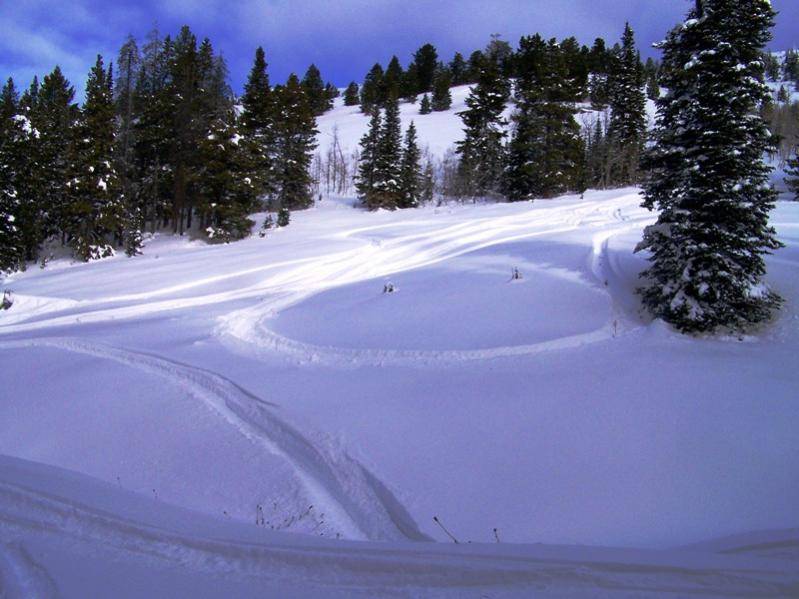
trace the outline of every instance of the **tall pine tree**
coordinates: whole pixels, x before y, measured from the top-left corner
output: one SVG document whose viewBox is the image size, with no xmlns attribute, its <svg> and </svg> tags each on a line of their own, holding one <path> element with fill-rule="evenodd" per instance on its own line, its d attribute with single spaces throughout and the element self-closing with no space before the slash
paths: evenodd
<svg viewBox="0 0 799 599">
<path fill-rule="evenodd" d="M 576 104 L 584 94 L 586 75 L 577 73 L 578 65 L 568 59 L 568 52 L 553 39 L 548 43 L 537 36 L 522 38 L 518 55 L 518 77 L 516 87 L 516 110 L 513 116 L 513 135 L 509 145 L 507 169 L 504 175 L 504 191 L 510 201 L 527 200 L 539 197 L 551 197 L 571 191 L 580 191 L 584 180 L 584 144 L 575 118 Z"/>
<path fill-rule="evenodd" d="M 113 255 L 113 241 L 121 241 L 125 215 L 118 175 L 114 166 L 115 126 L 115 107 L 111 72 L 105 72 L 102 57 L 98 55 L 95 65 L 90 72 L 86 87 L 85 100 L 75 132 L 70 154 L 71 160 L 69 171 L 69 214 L 67 229 L 75 256 L 83 260 L 97 259 Z"/>
<path fill-rule="evenodd" d="M 412 121 L 406 133 L 403 147 L 400 174 L 400 178 L 401 200 L 399 204 L 399 208 L 413 208 L 419 205 L 421 193 L 420 152 L 417 141 L 417 134 L 415 126 Z"/>
<path fill-rule="evenodd" d="M 310 174 L 310 165 L 313 158 L 313 151 L 316 147 L 316 123 L 312 107 L 296 75 L 292 74 L 284 87 L 280 89 L 278 100 L 279 113 L 277 129 L 277 161 L 276 176 L 278 188 L 278 203 L 282 209 L 291 210 L 305 209 L 313 204 L 311 189 L 312 178 Z"/>
<path fill-rule="evenodd" d="M 763 161 L 764 152 L 773 149 L 769 131 L 756 110 L 770 92 L 765 84 L 761 50 L 769 39 L 775 15 L 768 0 L 698 0 L 685 23 L 672 31 L 662 45 L 663 55 L 662 83 L 668 91 L 660 100 L 653 147 L 645 159 L 649 174 L 644 186 L 644 206 L 661 210 L 657 223 L 647 229 L 639 249 L 651 250 L 651 265 L 645 274 L 648 284 L 641 292 L 649 312 L 685 332 L 702 332 L 723 329 L 741 330 L 769 318 L 781 300 L 762 282 L 766 271 L 763 255 L 781 246 L 767 220 L 777 195 L 769 183 L 770 168 Z"/>
<path fill-rule="evenodd" d="M 645 110 L 646 100 L 644 92 L 644 74 L 639 54 L 636 49 L 633 31 L 628 22 L 625 27 L 620 50 L 616 57 L 610 79 L 610 100 L 611 116 L 608 133 L 612 161 L 611 182 L 617 185 L 631 185 L 639 182 L 639 163 L 646 136 L 646 115 Z"/>
<path fill-rule="evenodd" d="M 494 61 L 482 60 L 478 81 L 466 100 L 467 109 L 459 114 L 465 126 L 465 138 L 457 144 L 457 152 L 460 159 L 458 167 L 459 194 L 464 197 L 486 196 L 499 193 L 505 159 L 504 144 L 506 121 L 501 117 L 510 94 L 509 84 Z"/>
</svg>

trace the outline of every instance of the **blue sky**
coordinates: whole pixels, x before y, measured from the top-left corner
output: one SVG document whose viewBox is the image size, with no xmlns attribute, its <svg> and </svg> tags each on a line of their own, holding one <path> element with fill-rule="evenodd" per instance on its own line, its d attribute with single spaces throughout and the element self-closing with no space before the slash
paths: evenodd
<svg viewBox="0 0 799 599">
<path fill-rule="evenodd" d="M 324 78 L 342 86 L 352 80 L 360 81 L 374 61 L 385 63 L 396 53 L 405 64 L 414 50 L 424 42 L 432 42 L 447 61 L 457 50 L 467 53 L 484 46 L 491 33 L 498 33 L 515 45 L 521 35 L 539 32 L 547 36 L 577 36 L 581 42 L 590 44 L 596 36 L 616 41 L 627 19 L 632 23 L 645 56 L 655 54 L 649 48 L 690 8 L 687 0 L 164 0 L 6 0 L 0 3 L 0 77 L 13 76 L 19 87 L 25 87 L 34 74 L 44 75 L 58 63 L 80 91 L 97 52 L 112 59 L 129 32 L 141 40 L 156 22 L 163 32 L 173 32 L 186 23 L 201 37 L 208 36 L 229 62 L 233 89 L 240 91 L 257 45 L 264 45 L 273 83 L 284 80 L 291 71 L 301 75 L 312 61 L 318 65 Z M 799 3 L 795 0 L 772 0 L 779 13 L 773 47 L 780 50 L 799 44 Z"/>
</svg>

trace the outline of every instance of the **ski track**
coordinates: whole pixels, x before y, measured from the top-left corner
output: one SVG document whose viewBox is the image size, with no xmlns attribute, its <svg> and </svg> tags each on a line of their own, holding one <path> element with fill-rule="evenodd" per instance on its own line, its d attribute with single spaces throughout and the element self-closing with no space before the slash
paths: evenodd
<svg viewBox="0 0 799 599">
<path fill-rule="evenodd" d="M 260 304 L 222 316 L 216 332 L 232 349 L 264 357 L 275 354 L 282 354 L 299 363 L 311 363 L 342 368 L 354 368 L 362 366 L 438 367 L 472 361 L 480 361 L 571 349 L 604 341 L 635 329 L 641 324 L 616 302 L 610 286 L 621 279 L 620 269 L 608 248 L 609 241 L 618 234 L 641 227 L 652 220 L 650 216 L 629 222 L 623 211 L 630 203 L 630 194 L 598 206 L 592 202 L 531 212 L 527 214 L 481 219 L 448 227 L 435 234 L 425 233 L 397 237 L 324 259 L 318 263 L 295 270 L 279 292 Z M 288 338 L 271 330 L 267 322 L 284 310 L 332 288 L 432 265 L 491 246 L 558 233 L 570 232 L 586 226 L 603 228 L 593 238 L 588 270 L 599 286 L 609 293 L 612 305 L 610 318 L 604 326 L 592 331 L 537 343 L 475 350 L 430 350 L 356 349 L 317 345 Z M 343 238 L 370 238 L 371 229 L 363 228 L 342 234 Z"/>
<path fill-rule="evenodd" d="M 289 539 L 288 544 L 277 540 L 259 542 L 216 538 L 145 523 L 77 501 L 0 479 L 0 529 L 6 534 L 29 535 L 53 546 L 68 538 L 70 548 L 79 545 L 102 549 L 114 559 L 130 559 L 222 577 L 255 578 L 267 573 L 271 584 L 283 582 L 291 588 L 298 580 L 319 586 L 319 596 L 324 596 L 324 589 L 355 590 L 381 596 L 392 591 L 406 597 L 415 588 L 438 589 L 450 596 L 476 595 L 480 587 L 498 587 L 519 597 L 551 592 L 558 596 L 603 596 L 619 593 L 632 596 L 790 597 L 796 590 L 796 577 L 787 572 L 785 562 L 765 560 L 744 567 L 732 558 L 720 558 L 698 565 L 651 556 L 629 560 L 630 554 L 601 558 L 588 554 L 569 557 L 549 553 L 546 548 L 533 555 L 511 549 L 506 555 L 481 546 L 461 546 L 461 551 L 449 552 L 434 546 L 395 545 L 386 547 L 331 544 L 306 544 Z M 13 572 L 12 597 L 57 597 L 56 584 L 19 544 L 6 544 L 0 556 Z"/>
<path fill-rule="evenodd" d="M 21 541 L 12 541 L 0 544 L 0 598 L 5 599 L 21 598 L 42 599 L 54 599 L 59 596 L 56 584 L 44 568 L 33 559 Z M 0 521 L 5 520 L 4 515 L 0 513 Z"/>
<path fill-rule="evenodd" d="M 181 388 L 211 408 L 247 438 L 289 462 L 308 493 L 311 504 L 323 510 L 346 538 L 377 540 L 429 540 L 418 529 L 410 516 L 388 489 L 359 463 L 344 452 L 336 451 L 304 435 L 273 413 L 273 405 L 257 397 L 220 375 L 155 356 L 69 338 L 45 338 L 16 341 L 0 344 L 0 350 L 33 347 L 48 347 L 110 360 L 160 377 Z"/>
</svg>

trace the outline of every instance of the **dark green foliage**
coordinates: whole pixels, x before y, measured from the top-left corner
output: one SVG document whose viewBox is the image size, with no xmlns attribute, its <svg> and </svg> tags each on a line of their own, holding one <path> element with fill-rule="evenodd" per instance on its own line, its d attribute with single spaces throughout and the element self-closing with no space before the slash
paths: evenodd
<svg viewBox="0 0 799 599">
<path fill-rule="evenodd" d="M 28 112 L 33 126 L 40 134 L 36 146 L 38 168 L 37 177 L 40 184 L 36 190 L 36 197 L 25 208 L 25 222 L 30 224 L 25 230 L 26 256 L 28 260 L 35 260 L 42 242 L 48 237 L 68 228 L 68 192 L 67 185 L 69 161 L 69 149 L 73 128 L 78 116 L 78 108 L 74 101 L 74 89 L 62 74 L 57 66 L 43 81 Z"/>
<path fill-rule="evenodd" d="M 646 133 L 646 122 L 643 68 L 635 45 L 634 34 L 630 26 L 626 24 L 621 47 L 615 58 L 610 80 L 610 100 L 611 116 L 608 133 L 612 156 L 611 173 L 611 185 L 629 185 L 638 183 L 640 155 L 643 149 Z"/>
<path fill-rule="evenodd" d="M 507 122 L 501 117 L 510 94 L 509 84 L 494 61 L 483 61 L 477 84 L 472 90 L 466 101 L 467 109 L 459 114 L 465 126 L 465 138 L 457 144 L 457 153 L 461 159 L 458 166 L 459 195 L 466 197 L 494 195 L 499 192 L 505 157 L 503 141 L 506 135 L 504 128 Z"/>
<path fill-rule="evenodd" d="M 24 268 L 26 253 L 24 229 L 31 224 L 25 221 L 24 205 L 33 200 L 32 177 L 35 164 L 32 163 L 30 149 L 36 138 L 36 133 L 27 118 L 20 114 L 19 98 L 12 79 L 8 79 L 2 91 L 2 97 L 0 101 L 0 273 Z"/>
<path fill-rule="evenodd" d="M 763 163 L 763 155 L 773 147 L 767 128 L 755 111 L 769 93 L 763 81 L 762 48 L 769 39 L 775 15 L 768 0 L 706 0 L 698 2 L 684 25 L 672 31 L 663 45 L 662 85 L 669 91 L 658 101 L 660 110 L 652 146 L 644 162 L 649 171 L 644 187 L 645 207 L 661 211 L 657 223 L 647 229 L 639 248 L 651 251 L 651 265 L 645 274 L 647 285 L 641 291 L 644 303 L 651 313 L 685 332 L 740 330 L 768 319 L 781 300 L 764 285 L 765 265 L 763 255 L 781 246 L 767 221 L 777 195 L 769 183 L 770 168 Z"/>
<path fill-rule="evenodd" d="M 468 82 L 468 66 L 462 54 L 458 52 L 450 63 L 449 68 L 452 78 L 452 85 L 457 86 L 462 85 Z"/>
<path fill-rule="evenodd" d="M 567 40 L 560 44 L 553 40 L 548 43 L 537 35 L 521 38 L 518 56 L 521 67 L 516 87 L 516 111 L 513 116 L 514 128 L 508 151 L 508 159 L 503 188 L 510 201 L 528 200 L 539 197 L 551 197 L 571 191 L 584 191 L 584 144 L 574 117 L 576 113 L 576 104 L 585 90 L 585 73 L 569 57 L 573 50 L 571 42 Z"/>
<path fill-rule="evenodd" d="M 799 202 L 799 147 L 794 149 L 793 156 L 788 161 L 786 169 L 786 183 L 788 188 L 794 195 L 794 200 Z"/>
<path fill-rule="evenodd" d="M 429 94 L 424 94 L 420 103 L 420 108 L 419 113 L 422 115 L 426 115 L 432 113 L 433 109 Z"/>
<path fill-rule="evenodd" d="M 320 116 L 332 108 L 333 103 L 328 91 L 324 84 L 319 70 L 313 63 L 308 69 L 301 83 L 302 88 L 312 111 L 315 116 Z"/>
<path fill-rule="evenodd" d="M 376 109 L 372 114 L 367 133 L 360 139 L 360 154 L 356 184 L 357 194 L 364 206 L 370 207 L 370 199 L 374 191 L 376 164 L 382 124 L 382 118 L 380 110 Z"/>
<path fill-rule="evenodd" d="M 416 63 L 411 63 L 403 75 L 400 96 L 404 100 L 412 104 L 416 102 L 418 95 L 419 86 L 418 79 L 418 69 Z"/>
<path fill-rule="evenodd" d="M 448 111 L 452 104 L 452 99 L 450 89 L 452 81 L 452 77 L 450 71 L 445 68 L 441 68 L 436 73 L 434 81 L 434 87 L 432 97 L 431 106 L 433 111 Z"/>
<path fill-rule="evenodd" d="M 415 65 L 416 71 L 417 86 L 416 91 L 418 93 L 432 92 L 435 74 L 438 67 L 438 55 L 435 47 L 431 44 L 424 44 L 414 55 L 413 64 Z"/>
<path fill-rule="evenodd" d="M 476 50 L 470 55 L 465 83 L 477 83 L 480 77 L 485 59 L 483 52 L 479 50 Z"/>
<path fill-rule="evenodd" d="M 370 114 L 375 108 L 379 108 L 384 101 L 383 84 L 384 73 L 381 65 L 376 63 L 368 73 L 361 88 L 360 95 L 360 99 L 361 109 L 364 114 Z"/>
<path fill-rule="evenodd" d="M 199 146 L 200 158 L 200 168 L 197 173 L 196 189 L 204 230 L 209 239 L 218 242 L 230 242 L 249 236 L 253 223 L 247 216 L 254 210 L 257 196 L 255 186 L 248 167 L 247 151 L 241 142 L 234 111 L 229 109 L 213 118 L 206 135 Z"/>
<path fill-rule="evenodd" d="M 382 208 L 394 209 L 400 206 L 402 202 L 401 175 L 402 142 L 401 137 L 401 126 L 399 112 L 399 104 L 397 98 L 390 98 L 386 103 L 385 111 L 377 147 L 377 154 L 375 160 L 373 191 L 368 203 L 370 209 Z"/>
<path fill-rule="evenodd" d="M 112 90 L 111 75 L 104 70 L 102 57 L 98 56 L 87 82 L 85 100 L 70 148 L 70 162 L 68 172 L 68 210 L 64 227 L 76 257 L 85 260 L 97 259 L 113 255 L 114 240 L 121 240 L 124 227 L 125 206 L 120 193 L 120 184 L 114 165 L 115 129 L 115 106 Z"/>
<path fill-rule="evenodd" d="M 240 127 L 243 138 L 242 142 L 243 159 L 247 164 L 247 170 L 257 196 L 274 194 L 274 168 L 276 148 L 276 130 L 275 117 L 276 109 L 267 71 L 267 65 L 264 50 L 260 46 L 256 51 L 254 62 L 244 89 L 244 94 L 241 99 L 242 109 Z"/>
<path fill-rule="evenodd" d="M 402 155 L 402 159 L 400 173 L 400 185 L 401 197 L 398 208 L 413 208 L 419 205 L 421 193 L 420 166 L 420 159 L 421 155 L 417 142 L 417 135 L 415 126 L 412 121 L 406 133 Z"/>
<path fill-rule="evenodd" d="M 286 208 L 282 208 L 278 211 L 277 222 L 276 220 L 277 227 L 287 227 L 290 223 L 290 211 Z"/>
<path fill-rule="evenodd" d="M 400 97 L 405 75 L 398 58 L 394 55 L 385 71 L 382 88 L 383 100 L 390 97 Z"/>
<path fill-rule="evenodd" d="M 799 53 L 795 50 L 788 50 L 786 53 L 783 68 L 783 75 L 786 80 L 793 81 L 799 83 Z"/>
<path fill-rule="evenodd" d="M 360 98 L 359 87 L 357 83 L 353 81 L 348 86 L 345 91 L 344 96 L 344 102 L 345 106 L 357 106 L 360 102 Z"/>
<path fill-rule="evenodd" d="M 316 123 L 313 112 L 305 93 L 297 77 L 292 74 L 284 87 L 279 90 L 277 101 L 278 110 L 277 131 L 277 162 L 275 172 L 277 188 L 277 198 L 279 206 L 291 210 L 305 209 L 313 204 L 311 189 L 312 180 L 309 169 L 313 156 L 313 151 L 316 147 Z"/>
<path fill-rule="evenodd" d="M 781 78 L 782 72 L 782 66 L 776 56 L 770 53 L 764 53 L 763 58 L 765 65 L 765 73 L 767 78 L 772 81 L 779 81 Z"/>
</svg>

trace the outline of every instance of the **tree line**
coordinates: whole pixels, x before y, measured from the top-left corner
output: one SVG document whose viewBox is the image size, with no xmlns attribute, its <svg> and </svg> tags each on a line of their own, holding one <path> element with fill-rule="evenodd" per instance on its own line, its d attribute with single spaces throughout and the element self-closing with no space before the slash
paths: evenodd
<svg viewBox="0 0 799 599">
<path fill-rule="evenodd" d="M 268 202 L 284 211 L 307 208 L 312 202 L 309 168 L 316 142 L 315 115 L 325 111 L 333 99 L 332 85 L 322 85 L 318 69 L 313 64 L 302 80 L 292 74 L 284 84 L 271 86 L 263 49 L 258 49 L 242 97 L 237 99 L 229 88 L 227 66 L 208 39 L 199 41 L 187 26 L 174 37 L 153 31 L 142 48 L 131 36 L 120 49 L 115 68 L 99 55 L 89 74 L 83 105 L 75 103 L 75 91 L 58 66 L 40 82 L 36 79 L 20 94 L 11 78 L 4 84 L 0 103 L 0 271 L 24 268 L 26 262 L 48 258 L 41 253 L 45 242 L 55 240 L 70 248 L 77 259 L 88 260 L 108 256 L 121 249 L 131 256 L 141 252 L 143 234 L 167 228 L 178 235 L 194 228 L 211 241 L 229 241 L 249 235 L 252 224 L 248 216 Z"/>
</svg>

